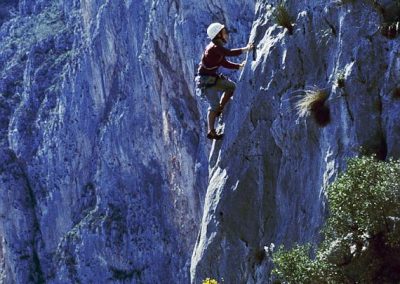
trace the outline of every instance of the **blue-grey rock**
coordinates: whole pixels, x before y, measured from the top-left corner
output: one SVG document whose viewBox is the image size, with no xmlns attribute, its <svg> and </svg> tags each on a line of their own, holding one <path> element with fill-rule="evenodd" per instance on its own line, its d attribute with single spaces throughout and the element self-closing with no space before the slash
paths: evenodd
<svg viewBox="0 0 400 284">
<path fill-rule="evenodd" d="M 382 36 L 380 26 L 384 21 L 397 20 L 394 15 L 384 14 L 368 1 L 287 1 L 286 5 L 294 21 L 293 35 L 275 22 L 274 15 L 277 1 L 169 1 L 144 1 L 114 0 L 78 1 L 19 0 L 1 2 L 0 10 L 0 281 L 6 283 L 199 283 L 208 277 L 231 283 L 269 283 L 272 264 L 266 249 L 272 243 L 290 245 L 296 242 L 317 242 L 326 211 L 325 189 L 346 166 L 346 159 L 362 153 L 376 153 L 379 158 L 399 157 L 398 132 L 399 102 L 394 95 L 397 87 L 399 42 Z M 220 123 L 225 135 L 223 141 L 211 143 L 205 138 L 207 104 L 196 96 L 193 79 L 203 49 L 208 43 L 205 31 L 210 22 L 225 22 L 231 33 L 229 47 L 241 47 L 253 40 L 257 47 L 255 57 L 250 53 L 234 60 L 248 60 L 242 72 L 227 72 L 238 84 L 233 100 L 229 102 Z M 318 125 L 312 116 L 299 116 L 296 106 L 306 91 L 314 86 L 327 92 L 330 121 L 325 127 Z M 388 11 L 394 11 L 387 2 L 377 1 Z M 337 79 L 340 75 L 344 80 L 344 87 L 338 86 Z"/>
<path fill-rule="evenodd" d="M 224 20 L 225 15 L 221 9 L 208 3 L 181 3 L 177 1 L 21 1 L 14 4 L 16 11 L 6 17 L 0 29 L 1 47 L 0 57 L 1 131 L 1 165 L 0 238 L 2 242 L 0 260 L 0 277 L 4 283 L 184 283 L 189 281 L 190 258 L 199 228 L 208 176 L 208 145 L 204 135 L 205 105 L 194 96 L 193 80 L 202 49 L 207 44 L 205 29 L 212 20 Z M 237 11 L 226 22 L 238 30 L 251 27 L 252 3 L 247 3 L 242 17 L 239 12 L 240 4 L 226 4 L 225 10 Z M 246 35 L 237 33 L 236 41 L 244 44 Z M 1 7 L 5 9 L 11 4 L 3 2 Z"/>
<path fill-rule="evenodd" d="M 249 59 L 238 83 L 238 89 L 230 109 L 224 118 L 226 123 L 224 141 L 215 144 L 210 161 L 210 181 L 207 192 L 201 229 L 192 258 L 191 269 L 192 284 L 209 277 L 228 283 L 268 283 L 273 280 L 270 275 L 271 259 L 262 250 L 271 244 L 289 247 L 294 243 L 315 242 L 320 240 L 319 232 L 326 212 L 325 189 L 345 167 L 347 158 L 362 154 L 376 154 L 381 160 L 390 157 L 399 158 L 395 122 L 399 112 L 399 103 L 392 95 L 397 83 L 396 59 L 393 57 L 399 47 L 397 40 L 391 40 L 382 36 L 379 31 L 384 16 L 370 3 L 365 1 L 306 1 L 286 1 L 287 8 L 294 21 L 293 36 L 285 28 L 278 26 L 274 18 L 274 12 L 277 2 L 257 1 L 255 20 L 250 34 L 257 44 L 257 56 L 255 62 Z M 307 90 L 315 88 L 326 91 L 329 95 L 326 103 L 330 111 L 330 123 L 324 127 L 319 126 L 312 116 L 300 117 L 296 106 Z M 338 86 L 337 78 L 341 73 L 345 81 L 344 89 Z"/>
</svg>

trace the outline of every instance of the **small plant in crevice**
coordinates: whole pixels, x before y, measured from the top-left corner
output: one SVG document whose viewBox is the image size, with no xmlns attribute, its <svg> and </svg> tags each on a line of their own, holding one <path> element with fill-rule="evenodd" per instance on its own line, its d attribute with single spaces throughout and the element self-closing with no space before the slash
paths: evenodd
<svg viewBox="0 0 400 284">
<path fill-rule="evenodd" d="M 336 84 L 338 88 L 344 88 L 345 86 L 345 76 L 343 71 L 342 71 L 338 73 L 336 77 Z"/>
<path fill-rule="evenodd" d="M 284 2 L 281 2 L 276 6 L 274 16 L 277 24 L 287 29 L 289 34 L 292 35 L 293 33 L 293 21 Z"/>
<path fill-rule="evenodd" d="M 328 93 L 325 90 L 314 87 L 307 90 L 305 90 L 305 95 L 296 105 L 297 110 L 300 117 L 303 117 L 309 114 L 311 114 L 318 125 L 322 127 L 326 126 L 330 121 L 330 112 L 329 108 L 325 104 L 328 97 Z"/>
</svg>

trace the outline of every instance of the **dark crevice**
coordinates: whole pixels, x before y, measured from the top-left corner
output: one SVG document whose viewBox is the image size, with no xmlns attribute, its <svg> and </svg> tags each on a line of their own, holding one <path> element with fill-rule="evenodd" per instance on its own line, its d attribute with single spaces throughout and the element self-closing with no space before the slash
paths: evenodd
<svg viewBox="0 0 400 284">
<path fill-rule="evenodd" d="M 377 152 L 376 154 L 378 159 L 382 161 L 386 160 L 387 156 L 387 151 L 388 151 L 387 147 L 387 143 L 385 138 L 382 136 L 379 144 L 377 148 Z"/>
<path fill-rule="evenodd" d="M 31 277 L 34 283 L 39 283 L 37 284 L 45 283 L 45 281 L 42 270 L 40 262 L 36 249 L 34 249 L 33 254 L 34 276 L 33 274 L 32 277 Z M 34 247 L 34 244 L 33 245 Z"/>
<path fill-rule="evenodd" d="M 113 72 L 112 79 L 113 79 L 109 93 L 109 95 L 105 104 L 105 107 L 103 115 L 102 123 L 105 124 L 109 121 L 112 114 L 112 111 L 122 94 L 121 95 L 121 90 L 119 84 L 119 74 L 118 69 L 119 68 L 115 67 Z"/>
<path fill-rule="evenodd" d="M 336 29 L 333 24 L 331 24 L 326 18 L 324 19 L 326 24 L 330 27 L 332 33 L 335 37 L 337 36 L 337 32 Z"/>
<path fill-rule="evenodd" d="M 361 154 L 367 156 L 374 155 L 377 159 L 381 161 L 385 161 L 387 157 L 388 150 L 387 147 L 387 143 L 385 138 L 382 134 L 376 139 L 372 139 L 372 143 L 365 143 L 365 144 L 361 146 Z"/>
<path fill-rule="evenodd" d="M 324 127 L 328 125 L 331 120 L 330 115 L 330 111 L 329 107 L 324 104 L 323 104 L 314 110 L 312 112 L 313 117 L 316 122 L 320 127 Z"/>
<path fill-rule="evenodd" d="M 36 212 L 36 208 L 37 204 L 35 196 L 28 177 L 26 173 L 27 171 L 21 165 L 21 170 L 24 176 L 26 183 L 30 201 L 33 218 L 33 226 L 34 230 L 33 234 L 32 239 L 33 259 L 34 279 L 36 279 L 35 283 L 45 283 L 44 273 L 43 272 L 40 261 L 37 248 L 39 238 L 41 241 L 41 235 L 40 226 Z"/>
<path fill-rule="evenodd" d="M 347 111 L 351 121 L 353 122 L 354 121 L 354 117 L 351 110 L 348 100 L 345 98 L 344 100 Z M 344 96 L 346 95 L 343 96 L 345 97 L 348 95 Z"/>
</svg>

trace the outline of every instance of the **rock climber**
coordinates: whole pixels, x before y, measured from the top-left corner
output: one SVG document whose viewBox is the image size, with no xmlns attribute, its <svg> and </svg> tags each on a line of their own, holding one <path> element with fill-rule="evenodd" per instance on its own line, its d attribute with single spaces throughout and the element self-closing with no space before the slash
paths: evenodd
<svg viewBox="0 0 400 284">
<path fill-rule="evenodd" d="M 221 115 L 225 105 L 233 95 L 236 86 L 234 82 L 217 72 L 220 66 L 230 69 L 240 69 L 244 67 L 245 62 L 239 64 L 231 62 L 225 59 L 226 56 L 238 56 L 245 52 L 247 52 L 253 48 L 253 44 L 249 43 L 246 47 L 233 49 L 228 49 L 224 47 L 229 38 L 228 30 L 220 23 L 211 23 L 207 29 L 208 38 L 212 41 L 206 47 L 199 64 L 198 73 L 196 77 L 196 86 L 209 103 L 208 113 L 207 115 L 208 129 L 207 138 L 217 140 L 222 139 L 223 134 L 217 134 L 214 127 L 216 117 Z M 219 99 L 219 94 L 222 93 L 221 99 Z"/>
</svg>

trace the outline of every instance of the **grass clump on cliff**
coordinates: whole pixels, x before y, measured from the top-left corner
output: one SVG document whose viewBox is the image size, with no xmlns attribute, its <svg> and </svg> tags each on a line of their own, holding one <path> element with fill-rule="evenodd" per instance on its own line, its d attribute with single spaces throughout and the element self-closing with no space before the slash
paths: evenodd
<svg viewBox="0 0 400 284">
<path fill-rule="evenodd" d="M 293 21 L 284 2 L 281 2 L 276 6 L 274 15 L 276 23 L 280 26 L 281 26 L 287 29 L 289 34 L 293 34 Z"/>
<path fill-rule="evenodd" d="M 348 168 L 327 190 L 330 214 L 324 226 L 323 232 L 325 239 L 313 252 L 310 244 L 295 247 L 288 251 L 281 247 L 273 256 L 275 267 L 273 272 L 280 280 L 290 283 L 399 283 L 400 279 L 400 162 L 391 160 L 387 162 L 379 161 L 372 157 L 353 158 L 348 163 Z"/>
<path fill-rule="evenodd" d="M 337 87 L 342 88 L 346 87 L 345 86 L 345 76 L 344 71 L 342 71 L 338 73 L 336 77 L 336 83 Z"/>
<path fill-rule="evenodd" d="M 312 88 L 305 90 L 305 95 L 296 105 L 297 110 L 300 117 L 303 117 L 309 114 L 313 116 L 316 122 L 321 126 L 326 126 L 330 121 L 330 113 L 329 108 L 325 105 L 325 101 L 326 101 L 328 97 L 328 93 L 324 90 L 316 88 Z"/>
</svg>

